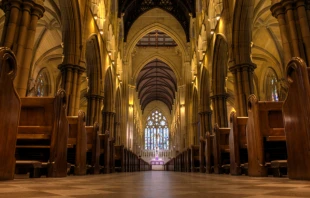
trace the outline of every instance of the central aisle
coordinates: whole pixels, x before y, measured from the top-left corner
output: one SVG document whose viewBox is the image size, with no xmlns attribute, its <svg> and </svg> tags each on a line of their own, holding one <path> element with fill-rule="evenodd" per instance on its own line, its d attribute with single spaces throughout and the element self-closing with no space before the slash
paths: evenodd
<svg viewBox="0 0 310 198">
<path fill-rule="evenodd" d="M 0 198 L 21 198 L 34 197 L 38 198 L 71 197 L 81 197 L 100 198 L 104 197 L 111 198 L 202 198 L 233 198 L 254 197 L 273 198 L 286 196 L 287 197 L 310 197 L 310 182 L 306 181 L 296 181 L 285 178 L 253 178 L 245 176 L 236 176 L 193 173 L 166 172 L 162 171 L 150 171 L 148 172 L 124 173 L 118 173 L 103 175 L 71 176 L 64 178 L 50 178 L 28 179 L 16 179 L 13 181 L 0 182 Z"/>
</svg>

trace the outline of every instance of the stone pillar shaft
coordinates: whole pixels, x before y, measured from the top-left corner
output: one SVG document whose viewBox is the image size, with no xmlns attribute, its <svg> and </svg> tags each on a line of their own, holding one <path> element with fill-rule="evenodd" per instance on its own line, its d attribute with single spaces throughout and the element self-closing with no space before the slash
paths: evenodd
<svg viewBox="0 0 310 198">
<path fill-rule="evenodd" d="M 238 116 L 247 116 L 247 102 L 249 95 L 254 93 L 253 78 L 253 74 L 254 70 L 256 67 L 254 64 L 250 63 L 244 63 L 246 64 L 241 64 L 233 66 L 232 65 L 229 69 L 233 75 L 234 77 L 234 81 L 235 81 L 234 85 L 236 96 L 235 94 L 236 100 L 236 111 Z"/>
<path fill-rule="evenodd" d="M 69 65 L 59 65 L 58 68 L 61 71 L 62 75 L 62 86 L 65 90 L 67 95 L 67 114 L 68 116 L 72 116 L 77 115 L 79 109 L 80 103 L 80 91 L 81 77 L 83 73 L 84 71 L 85 73 L 85 68 L 82 67 L 77 65 L 73 65 L 67 64 Z"/>
<path fill-rule="evenodd" d="M 309 2 L 305 0 L 281 0 L 272 3 L 271 9 L 272 15 L 278 20 L 280 27 L 281 36 L 284 49 L 285 65 L 287 65 L 289 61 L 292 57 L 300 57 L 306 61 L 307 65 L 309 65 L 310 57 L 310 32 L 309 21 L 310 19 Z"/>
<path fill-rule="evenodd" d="M 28 81 L 28 77 L 30 73 L 30 66 L 32 58 L 32 52 L 34 43 L 37 24 L 38 20 L 42 17 L 45 10 L 44 8 L 43 1 L 27 0 L 3 0 L 1 4 L 1 8 L 5 11 L 5 22 L 2 36 L 1 45 L 8 47 L 12 49 L 16 55 L 17 59 L 17 66 L 18 68 L 16 81 L 14 83 L 19 96 L 23 97 L 26 96 L 27 90 Z"/>
<path fill-rule="evenodd" d="M 214 114 L 215 122 L 216 123 L 221 127 L 228 127 L 227 110 L 226 100 L 227 98 L 227 94 L 216 94 L 218 95 L 213 95 L 211 98 L 213 103 L 214 111 L 213 110 Z"/>
<path fill-rule="evenodd" d="M 206 137 L 204 137 L 207 131 L 211 132 L 212 130 L 212 125 L 211 120 L 212 112 L 210 111 L 199 112 L 200 118 L 200 131 L 201 137 L 202 135 L 204 139 Z"/>
</svg>

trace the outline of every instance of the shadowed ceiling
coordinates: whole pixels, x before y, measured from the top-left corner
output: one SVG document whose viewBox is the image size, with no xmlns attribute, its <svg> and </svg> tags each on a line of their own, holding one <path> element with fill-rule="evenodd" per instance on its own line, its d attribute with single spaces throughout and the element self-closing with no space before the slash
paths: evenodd
<svg viewBox="0 0 310 198">
<path fill-rule="evenodd" d="M 130 28 L 137 18 L 146 12 L 154 8 L 158 8 L 162 9 L 166 11 L 175 17 L 180 23 L 186 33 L 187 41 L 189 41 L 190 15 L 195 17 L 195 0 L 119 0 L 119 8 L 118 15 L 120 18 L 123 14 L 124 24 L 124 40 L 126 43 L 128 33 Z"/>
<path fill-rule="evenodd" d="M 167 105 L 170 111 L 172 110 L 172 106 L 174 102 L 175 96 L 177 89 L 177 82 L 176 77 L 172 69 L 165 63 L 157 59 L 155 59 L 144 66 L 137 77 L 137 81 L 136 88 L 138 92 L 138 96 L 140 100 L 141 109 L 144 111 L 145 107 L 151 102 L 156 100 L 161 101 Z"/>
</svg>

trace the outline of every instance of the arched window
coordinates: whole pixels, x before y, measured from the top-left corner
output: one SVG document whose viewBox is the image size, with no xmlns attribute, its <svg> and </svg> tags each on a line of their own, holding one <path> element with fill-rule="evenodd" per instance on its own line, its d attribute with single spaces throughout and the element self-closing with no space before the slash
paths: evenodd
<svg viewBox="0 0 310 198">
<path fill-rule="evenodd" d="M 40 71 L 37 77 L 36 82 L 36 96 L 42 97 L 43 96 L 48 96 L 49 90 L 48 75 L 46 69 L 44 69 Z"/>
<path fill-rule="evenodd" d="M 269 67 L 267 72 L 265 84 L 266 86 L 266 100 L 269 101 L 279 101 L 277 85 L 277 78 L 276 74 L 274 70 L 270 68 Z"/>
<path fill-rule="evenodd" d="M 162 150 L 169 150 L 169 130 L 167 121 L 165 116 L 161 115 L 163 114 L 157 110 L 153 112 L 148 116 L 145 131 L 145 150 L 153 150 L 157 149 Z"/>
</svg>

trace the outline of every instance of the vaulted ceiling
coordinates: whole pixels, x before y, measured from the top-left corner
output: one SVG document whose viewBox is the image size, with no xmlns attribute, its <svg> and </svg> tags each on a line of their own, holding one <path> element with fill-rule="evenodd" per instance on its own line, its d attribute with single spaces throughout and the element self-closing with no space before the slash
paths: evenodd
<svg viewBox="0 0 310 198">
<path fill-rule="evenodd" d="M 160 8 L 166 11 L 175 17 L 179 21 L 183 28 L 186 34 L 187 42 L 189 39 L 190 15 L 195 17 L 195 0 L 119 0 L 119 8 L 118 15 L 120 18 L 123 14 L 124 24 L 124 41 L 126 42 L 128 32 L 130 28 L 137 18 L 146 12 L 154 8 Z"/>
<path fill-rule="evenodd" d="M 166 104 L 171 112 L 172 108 L 173 103 L 174 105 L 175 94 L 177 90 L 177 82 L 176 77 L 172 69 L 165 63 L 157 59 L 155 59 L 144 66 L 137 77 L 136 88 L 138 92 L 138 96 L 140 101 L 141 108 L 143 112 L 145 108 L 150 102 L 158 100 Z"/>
</svg>

